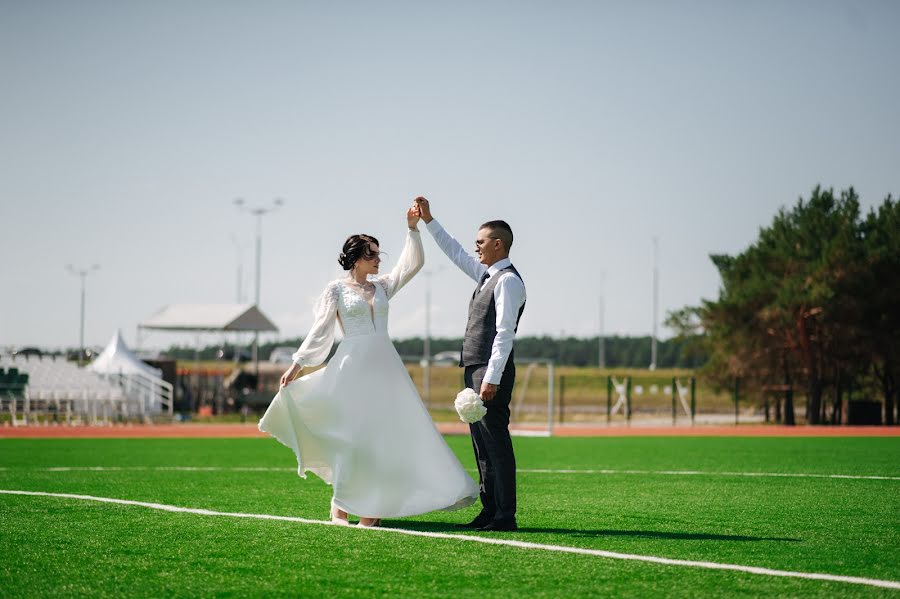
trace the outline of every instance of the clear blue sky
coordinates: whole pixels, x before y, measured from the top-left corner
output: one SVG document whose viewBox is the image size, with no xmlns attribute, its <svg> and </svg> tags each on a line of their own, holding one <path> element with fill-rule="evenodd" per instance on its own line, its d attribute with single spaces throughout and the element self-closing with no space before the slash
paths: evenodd
<svg viewBox="0 0 900 599">
<path fill-rule="evenodd" d="M 283 196 L 287 205 L 264 221 L 262 307 L 281 328 L 283 338 L 304 335 L 311 321 L 311 304 L 327 281 L 341 274 L 335 258 L 347 234 L 366 231 L 382 239 L 382 248 L 396 257 L 405 232 L 404 208 L 419 193 L 431 199 L 435 214 L 468 248 L 481 221 L 504 217 L 517 233 L 512 257 L 527 282 L 529 301 L 519 334 L 596 335 L 598 294 L 606 296 L 606 332 L 636 335 L 651 331 L 652 236 L 660 237 L 661 313 L 717 294 L 719 281 L 708 254 L 743 250 L 782 205 L 791 204 L 818 183 L 838 189 L 854 185 L 868 208 L 900 188 L 900 2 L 337 2 L 6 2 L 0 3 L 0 165 L 0 252 L 0 345 L 75 346 L 78 340 L 78 279 L 66 273 L 65 264 L 102 266 L 88 281 L 87 343 L 104 344 L 117 327 L 134 343 L 136 324 L 169 303 L 235 301 L 238 253 L 244 265 L 244 296 L 252 298 L 253 220 L 230 204 L 237 195 L 259 203 Z M 433 331 L 440 336 L 461 336 L 472 283 L 454 270 L 426 234 L 427 269 L 438 269 L 433 278 Z M 426 278 L 419 276 L 392 304 L 391 332 L 396 338 L 422 334 Z M 193 338 L 154 335 L 150 346 Z"/>
</svg>

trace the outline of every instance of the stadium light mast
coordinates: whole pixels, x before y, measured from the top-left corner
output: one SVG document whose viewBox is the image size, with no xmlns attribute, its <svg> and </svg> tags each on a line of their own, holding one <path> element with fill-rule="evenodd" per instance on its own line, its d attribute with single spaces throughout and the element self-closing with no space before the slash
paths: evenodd
<svg viewBox="0 0 900 599">
<path fill-rule="evenodd" d="M 430 363 L 431 357 L 430 342 L 431 300 L 431 277 L 432 273 L 430 270 L 424 272 L 426 286 L 425 289 L 425 332 L 423 342 L 423 355 L 421 363 L 423 370 L 423 397 L 426 407 L 430 405 Z"/>
<path fill-rule="evenodd" d="M 649 366 L 650 371 L 657 369 L 657 348 L 658 326 L 658 302 L 659 280 L 658 266 L 659 256 L 659 246 L 657 237 L 653 237 L 653 274 L 652 283 L 653 289 L 652 306 L 652 327 L 651 350 L 651 362 Z"/>
<path fill-rule="evenodd" d="M 236 303 L 243 303 L 243 286 L 242 282 L 243 270 L 243 248 L 238 239 L 236 234 L 232 233 L 230 237 L 235 249 L 236 257 Z"/>
<path fill-rule="evenodd" d="M 423 369 L 423 398 L 427 407 L 430 402 L 430 377 L 431 355 L 431 289 L 432 275 L 444 269 L 445 265 L 440 265 L 435 269 L 426 270 L 422 272 L 425 279 L 425 332 L 423 342 L 423 356 L 420 364 Z"/>
<path fill-rule="evenodd" d="M 243 198 L 236 198 L 233 202 L 238 209 L 243 212 L 247 212 L 254 216 L 256 220 L 256 258 L 255 281 L 255 306 L 259 309 L 260 299 L 261 263 L 262 228 L 262 217 L 266 214 L 276 211 L 284 204 L 284 200 L 280 198 L 275 198 L 270 204 L 249 206 Z M 253 359 L 255 363 L 255 372 L 257 379 L 257 390 L 259 383 L 259 331 L 254 331 L 254 338 L 252 351 Z"/>
<path fill-rule="evenodd" d="M 84 333 L 85 311 L 85 297 L 86 277 L 100 268 L 96 263 L 87 268 L 75 268 L 72 264 L 68 264 L 66 268 L 72 274 L 80 277 L 81 288 L 80 297 L 80 324 L 79 343 L 80 351 L 78 360 L 79 365 L 84 357 Z"/>
</svg>

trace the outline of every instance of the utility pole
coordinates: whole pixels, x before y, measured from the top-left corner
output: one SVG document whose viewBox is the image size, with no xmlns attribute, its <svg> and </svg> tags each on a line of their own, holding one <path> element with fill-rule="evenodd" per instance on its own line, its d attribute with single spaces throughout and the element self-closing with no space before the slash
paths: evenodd
<svg viewBox="0 0 900 599">
<path fill-rule="evenodd" d="M 600 292 L 598 300 L 598 367 L 602 369 L 606 368 L 605 347 L 605 288 L 606 272 L 601 270 L 600 277 Z"/>
<path fill-rule="evenodd" d="M 602 369 L 606 368 L 605 349 L 604 315 L 604 298 L 601 294 L 598 301 L 598 316 L 599 320 L 598 343 L 599 345 L 598 350 L 598 367 Z"/>
<path fill-rule="evenodd" d="M 658 238 L 653 236 L 653 295 L 652 302 L 653 306 L 652 323 L 651 356 L 650 370 L 655 370 L 657 367 L 657 348 L 658 326 L 658 301 L 659 279 L 658 269 L 659 251 Z"/>
</svg>

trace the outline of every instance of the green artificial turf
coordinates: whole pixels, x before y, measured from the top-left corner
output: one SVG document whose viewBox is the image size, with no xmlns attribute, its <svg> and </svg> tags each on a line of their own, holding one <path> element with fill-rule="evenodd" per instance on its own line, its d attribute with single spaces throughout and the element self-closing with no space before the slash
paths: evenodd
<svg viewBox="0 0 900 599">
<path fill-rule="evenodd" d="M 170 513 L 135 507 L 56 498 L 0 495 L 0 596 L 370 596 L 374 595 L 475 597 L 550 596 L 688 597 L 709 596 L 900 596 L 898 591 L 834 582 L 813 581 L 629 561 L 308 524 Z M 655 473 L 577 474 L 519 472 L 519 531 L 492 537 L 636 554 L 900 581 L 900 480 L 678 475 Z M 13 440 L 0 440 L 0 489 L 83 494 L 222 511 L 327 519 L 330 488 L 317 478 L 299 479 L 292 452 L 269 439 Z M 548 469 L 676 470 L 866 475 L 900 477 L 900 438 L 653 438 L 631 437 L 580 439 L 515 438 L 519 470 Z M 477 509 L 433 514 L 385 522 L 386 526 L 458 534 L 451 524 L 469 520 Z M 473 464 L 469 439 L 449 436 L 448 441 L 468 468 Z M 48 471 L 49 467 L 118 467 L 123 469 Z M 169 466 L 226 469 L 221 470 L 165 470 Z M 227 469 L 270 467 L 268 471 Z"/>
</svg>

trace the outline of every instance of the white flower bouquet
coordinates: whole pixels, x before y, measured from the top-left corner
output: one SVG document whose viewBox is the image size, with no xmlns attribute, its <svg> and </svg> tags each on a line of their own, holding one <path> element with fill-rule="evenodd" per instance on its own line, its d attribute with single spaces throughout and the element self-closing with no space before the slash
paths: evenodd
<svg viewBox="0 0 900 599">
<path fill-rule="evenodd" d="M 472 388 L 466 388 L 457 394 L 455 401 L 455 408 L 459 416 L 461 421 L 472 424 L 478 422 L 483 418 L 487 411 L 481 398 Z"/>
</svg>

